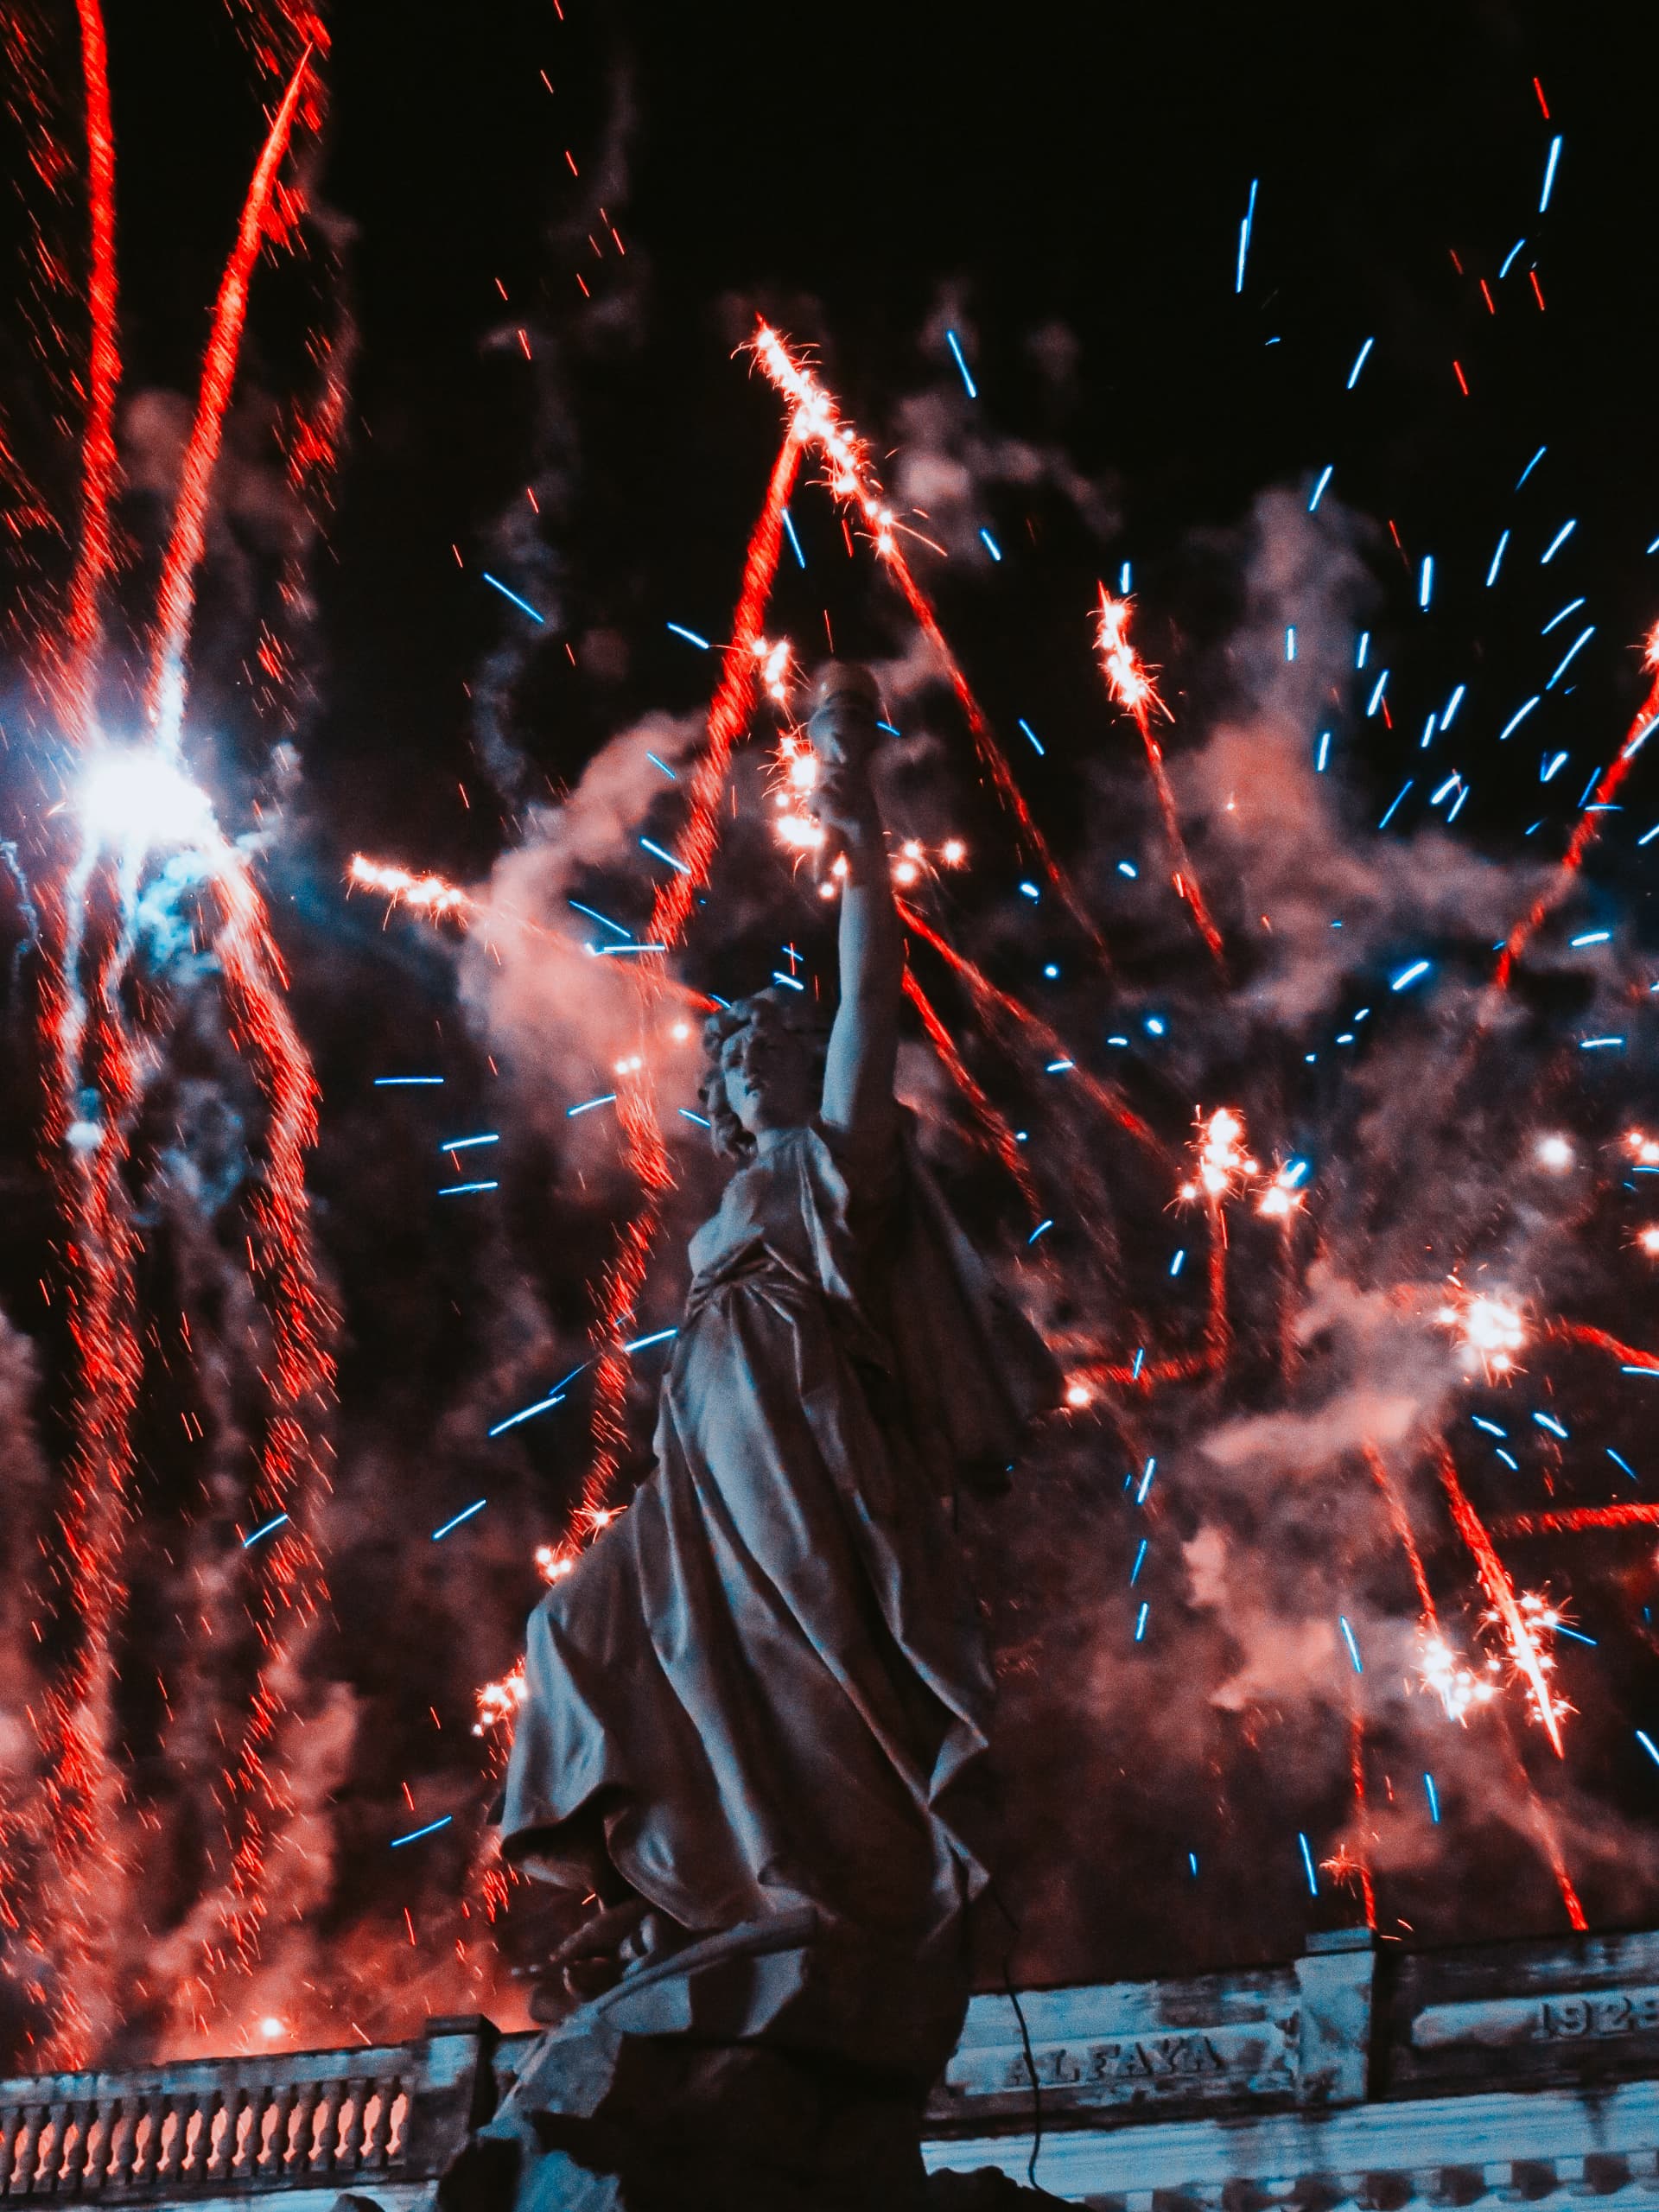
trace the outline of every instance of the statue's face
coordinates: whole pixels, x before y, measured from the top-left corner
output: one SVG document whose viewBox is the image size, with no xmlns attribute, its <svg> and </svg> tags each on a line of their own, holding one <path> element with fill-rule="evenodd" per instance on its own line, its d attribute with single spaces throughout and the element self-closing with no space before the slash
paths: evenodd
<svg viewBox="0 0 1659 2212">
<path fill-rule="evenodd" d="M 757 1139 L 766 1131 L 803 1126 L 810 1117 L 817 1103 L 815 1094 L 815 1058 L 807 1038 L 777 1020 L 759 1020 L 749 1022 L 723 1041 L 720 1068 L 728 1105 L 745 1130 Z"/>
</svg>

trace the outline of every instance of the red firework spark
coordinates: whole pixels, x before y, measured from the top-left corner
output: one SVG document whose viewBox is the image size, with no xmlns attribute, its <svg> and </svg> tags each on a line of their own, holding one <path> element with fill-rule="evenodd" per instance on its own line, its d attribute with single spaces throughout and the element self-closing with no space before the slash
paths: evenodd
<svg viewBox="0 0 1659 2212">
<path fill-rule="evenodd" d="M 1154 713 L 1171 719 L 1152 678 L 1129 642 L 1127 625 L 1131 601 L 1114 600 L 1102 583 L 1096 615 L 1096 650 L 1113 699 L 1129 714 L 1141 737 L 1174 864 L 1173 882 L 1179 896 L 1188 905 L 1210 952 L 1224 974 L 1224 943 L 1206 906 L 1184 837 L 1160 745 L 1150 727 Z"/>
<path fill-rule="evenodd" d="M 1374 1882 L 1364 1847 L 1364 1823 L 1366 1816 L 1366 1797 L 1363 1764 L 1363 1719 L 1357 1705 L 1357 1697 L 1351 1716 L 1350 1739 L 1350 1763 L 1355 1803 L 1356 1832 L 1359 1840 L 1355 1859 L 1366 1926 L 1373 1931 L 1376 1929 L 1376 1910 Z"/>
<path fill-rule="evenodd" d="M 1568 1870 L 1555 1824 L 1521 1758 L 1510 1728 L 1507 1714 L 1499 1712 L 1499 1735 L 1508 1758 L 1513 1778 L 1527 1802 L 1530 1824 L 1541 1849 L 1549 1863 L 1572 1929 L 1580 1933 L 1587 1932 L 1588 1922 Z"/>
<path fill-rule="evenodd" d="M 41 1022 L 50 1080 L 42 1134 L 63 1201 L 77 1413 L 60 1526 L 64 1593 L 78 1620 L 75 1649 L 42 1701 L 44 1844 L 59 1892 L 50 1900 L 62 1968 L 59 2011 L 44 2054 L 57 2065 L 83 2064 L 111 2015 L 113 1952 L 124 1913 L 121 1788 L 111 1764 L 113 1639 L 126 1600 L 121 1566 L 132 1455 L 130 1431 L 143 1367 L 137 1324 L 136 1243 L 123 1168 L 140 1084 L 119 988 L 130 944 L 130 861 L 108 868 L 91 836 L 82 856 L 48 906 Z M 265 1174 L 252 1199 L 276 1357 L 258 1495 L 289 1498 L 312 1456 L 306 1417 L 331 1380 L 306 1231 L 302 1156 L 315 1135 L 315 1084 L 280 995 L 284 981 L 260 897 L 235 852 L 222 845 L 213 855 L 224 919 L 219 950 L 236 1039 L 251 1046 L 270 1109 Z M 78 0 L 86 102 L 91 229 L 91 340 L 79 549 L 65 625 L 68 650 L 48 677 L 66 736 L 82 742 L 94 722 L 102 590 L 112 560 L 113 407 L 119 372 L 114 246 L 114 165 L 103 24 L 95 0 Z M 210 484 L 234 376 L 252 267 L 276 201 L 276 181 L 310 55 L 307 50 L 273 121 L 257 166 L 219 299 L 164 574 L 150 700 L 164 745 L 175 750 L 184 701 L 184 664 Z M 226 1780 L 232 1868 L 226 1917 L 245 1961 L 257 1930 L 264 1807 L 283 1802 L 260 1758 L 279 1707 L 270 1678 L 283 1657 L 276 1626 L 286 1610 L 314 1607 L 324 1593 L 309 1535 L 292 1530 L 268 1557 L 260 1636 L 267 1654 L 240 1751 Z M 69 1142 L 83 1083 L 92 1079 L 101 1110 L 89 1141 Z M 90 954 L 92 987 L 83 999 L 80 975 Z"/>
<path fill-rule="evenodd" d="M 1536 1710 L 1558 1757 L 1565 1757 L 1557 1704 L 1542 1669 L 1534 1635 L 1521 1614 L 1515 1588 L 1477 1511 L 1462 1488 L 1450 1454 L 1443 1447 L 1440 1454 L 1440 1473 L 1454 1522 L 1474 1558 L 1478 1578 L 1505 1630 L 1511 1660 L 1530 1688 Z"/>
<path fill-rule="evenodd" d="M 334 1363 L 325 1341 L 332 1318 L 319 1291 L 310 1240 L 304 1164 L 315 1140 L 319 1089 L 283 997 L 287 979 L 257 887 L 236 855 L 229 854 L 214 880 L 224 922 L 214 940 L 222 963 L 234 1041 L 251 1049 L 256 1074 L 267 1101 L 266 1169 L 252 1192 L 258 1268 L 272 1324 L 276 1371 L 252 1510 L 257 1525 L 288 1513 L 289 1520 L 277 1533 L 260 1587 L 263 1619 L 255 1619 L 264 1654 L 252 1705 L 228 1780 L 235 1808 L 228 1822 L 234 1853 L 228 1916 L 232 1939 L 245 1964 L 252 1955 L 264 1910 L 260 1888 L 267 1816 L 283 1812 L 286 1796 L 266 1773 L 260 1756 L 272 1736 L 281 1705 L 273 1685 L 284 1667 L 285 1634 L 314 1617 L 327 1596 L 320 1555 L 307 1527 L 305 1509 L 326 1486 L 311 1428 L 333 1384 Z"/>
<path fill-rule="evenodd" d="M 97 1076 L 103 1111 L 99 1143 L 91 1153 L 62 1144 L 55 1163 L 67 1215 L 67 1304 L 79 1388 L 60 1529 L 62 1548 L 61 1582 L 79 1620 L 74 1653 L 43 1700 L 42 1770 L 50 1852 L 60 1889 L 62 1982 L 73 1994 L 55 2019 L 46 2055 L 64 2066 L 86 2063 L 92 2035 L 108 2025 L 111 1996 L 108 1934 L 124 1886 L 118 1839 L 122 1792 L 110 1761 L 114 1675 L 112 1640 L 127 1595 L 120 1567 L 133 1459 L 130 1432 L 142 1367 L 134 1283 L 135 1241 L 121 1164 L 137 1088 L 136 1065 L 121 1009 L 105 990 L 95 1028 Z M 68 1043 L 72 985 L 59 971 L 45 1001 L 54 1043 Z M 47 1127 L 67 1138 L 73 1089 L 65 1088 Z"/>
<path fill-rule="evenodd" d="M 1586 854 L 1599 836 L 1603 817 L 1598 810 L 1608 804 L 1630 770 L 1641 746 L 1659 713 L 1659 626 L 1647 641 L 1646 664 L 1654 672 L 1648 693 L 1632 721 L 1618 754 L 1600 778 L 1592 798 L 1582 813 L 1555 873 L 1525 917 L 1510 931 L 1493 976 L 1496 988 L 1506 988 L 1515 967 L 1542 923 L 1566 900 L 1582 867 Z"/>
<path fill-rule="evenodd" d="M 102 593 L 114 558 L 110 506 L 118 462 L 113 422 L 121 364 L 118 341 L 118 286 L 115 245 L 115 161 L 105 28 L 99 0 L 77 0 L 86 102 L 90 241 L 88 302 L 90 321 L 88 399 L 82 451 L 81 524 L 78 559 L 70 588 L 67 621 L 69 655 L 60 696 L 60 718 L 72 743 L 84 743 L 95 721 L 95 667 L 101 635 Z"/>
<path fill-rule="evenodd" d="M 782 518 L 798 472 L 802 444 L 792 427 L 783 441 L 747 550 L 730 646 L 708 717 L 707 739 L 692 781 L 690 808 L 681 841 L 681 861 L 654 896 L 646 941 L 665 950 L 642 957 L 636 967 L 642 1031 L 667 987 L 666 957 L 682 938 L 697 895 L 708 880 L 719 839 L 719 808 L 734 748 L 743 735 L 753 709 L 762 662 L 756 652 L 784 540 Z M 654 1239 L 661 1198 L 672 1179 L 653 1096 L 647 1055 L 641 1052 L 638 1065 L 620 1077 L 617 1103 L 629 1161 L 643 1192 L 642 1203 L 623 1230 L 602 1274 L 598 1324 L 593 1427 L 595 1452 L 584 1490 L 584 1507 L 591 1513 L 607 1505 L 626 1438 L 623 1415 L 630 1370 L 622 1345 L 631 1337 Z"/>
<path fill-rule="evenodd" d="M 177 747 L 184 697 L 184 664 L 194 601 L 195 582 L 205 543 L 207 499 L 236 370 L 252 270 L 266 232 L 278 171 L 285 152 L 312 50 L 308 45 L 289 83 L 256 165 L 233 249 L 219 289 L 194 422 L 183 462 L 175 521 L 158 592 L 156 639 L 147 703 L 149 718 L 165 747 Z"/>
<path fill-rule="evenodd" d="M 1012 1126 L 989 1100 L 963 1061 L 947 1028 L 929 1000 L 912 969 L 906 965 L 904 975 L 904 991 L 917 1010 L 927 1034 L 947 1071 L 963 1095 L 994 1147 L 1033 1214 L 1039 1210 L 1039 1198 Z"/>
<path fill-rule="evenodd" d="M 1497 1534 L 1516 1537 L 1567 1533 L 1580 1533 L 1593 1529 L 1659 1524 L 1659 1504 L 1630 1502 L 1603 1506 L 1566 1509 L 1540 1513 L 1508 1516 L 1497 1524 Z"/>
<path fill-rule="evenodd" d="M 974 963 L 949 943 L 911 903 L 901 899 L 897 904 L 906 927 L 922 938 L 962 978 L 982 1011 L 988 1007 L 1025 1029 L 1057 1056 L 1071 1058 L 1061 1037 L 1035 1014 L 993 982 Z M 1173 1166 L 1173 1155 L 1146 1121 L 1129 1106 L 1118 1088 L 1077 1065 L 1070 1072 L 1091 1101 L 1166 1166 Z"/>
<path fill-rule="evenodd" d="M 775 387 L 792 403 L 791 433 L 820 451 L 829 468 L 829 489 L 841 505 L 855 509 L 868 528 L 877 556 L 896 582 L 908 607 L 941 662 L 970 728 L 977 752 L 1001 803 L 1014 819 L 1021 839 L 1081 929 L 1103 957 L 1105 950 L 1096 923 L 1077 896 L 1033 818 L 986 715 L 938 623 L 932 604 L 917 580 L 894 535 L 899 525 L 883 497 L 864 442 L 845 421 L 836 403 L 810 367 L 761 320 L 748 348 Z"/>
<path fill-rule="evenodd" d="M 1611 1333 L 1591 1325 L 1560 1319 L 1545 1324 L 1544 1335 L 1560 1341 L 1580 1344 L 1610 1353 L 1624 1363 L 1648 1371 L 1659 1372 L 1659 1353 L 1629 1344 Z"/>
<path fill-rule="evenodd" d="M 1432 1592 L 1428 1584 L 1421 1555 L 1403 1502 L 1389 1474 L 1386 1463 L 1374 1446 L 1368 1441 L 1363 1448 L 1367 1465 L 1387 1506 L 1392 1525 L 1408 1558 L 1426 1622 L 1433 1632 L 1439 1634 L 1439 1620 Z"/>
</svg>

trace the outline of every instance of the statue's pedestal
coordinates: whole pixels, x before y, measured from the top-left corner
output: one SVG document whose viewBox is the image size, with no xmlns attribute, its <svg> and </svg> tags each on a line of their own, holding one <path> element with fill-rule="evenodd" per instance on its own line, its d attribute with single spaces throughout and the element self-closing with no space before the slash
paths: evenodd
<svg viewBox="0 0 1659 2212">
<path fill-rule="evenodd" d="M 436 2212 L 990 2212 L 1045 2202 L 994 2173 L 925 2179 L 919 2146 L 925 2092 L 960 2024 L 933 2006 L 907 2018 L 905 1990 L 881 1991 L 823 1943 L 810 1912 L 732 1930 L 640 1970 L 542 2037 L 496 2113 L 472 2136 L 437 2185 Z"/>
</svg>

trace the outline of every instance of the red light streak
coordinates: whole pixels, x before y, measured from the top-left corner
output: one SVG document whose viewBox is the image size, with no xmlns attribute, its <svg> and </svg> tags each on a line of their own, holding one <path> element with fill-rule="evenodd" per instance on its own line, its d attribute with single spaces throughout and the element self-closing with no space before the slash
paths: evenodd
<svg viewBox="0 0 1659 2212">
<path fill-rule="evenodd" d="M 868 448 L 842 417 L 836 404 L 808 365 L 788 349 L 779 335 L 761 320 L 748 348 L 774 386 L 792 404 L 791 433 L 822 453 L 829 471 L 829 489 L 840 505 L 856 507 L 869 531 L 877 556 L 894 579 L 909 609 L 941 662 L 969 725 L 979 756 L 1000 800 L 1017 825 L 1020 837 L 1080 928 L 1103 957 L 1104 948 L 1096 925 L 1077 898 L 1032 817 L 979 701 L 943 632 L 931 601 L 912 570 L 894 533 L 903 527 L 887 504 L 870 464 Z"/>
<path fill-rule="evenodd" d="M 1509 1516 L 1497 1524 L 1497 1532 L 1502 1535 L 1522 1537 L 1544 1535 L 1581 1533 L 1595 1529 L 1659 1524 L 1659 1504 L 1630 1502 L 1598 1507 L 1585 1507 Z"/>
<path fill-rule="evenodd" d="M 1127 631 L 1130 601 L 1114 600 L 1101 584 L 1096 620 L 1096 648 L 1109 689 L 1115 701 L 1130 715 L 1141 737 L 1174 867 L 1173 879 L 1178 894 L 1187 905 L 1211 955 L 1224 974 L 1224 943 L 1206 906 L 1181 830 L 1173 794 L 1151 724 L 1154 713 L 1170 718 L 1152 678 L 1129 642 Z"/>
<path fill-rule="evenodd" d="M 107 48 L 100 0 L 77 0 L 85 91 L 90 230 L 88 399 L 83 436 L 79 544 L 69 594 L 67 620 L 69 657 L 60 695 L 60 713 L 71 743 L 85 743 L 95 715 L 95 665 L 101 633 L 101 595 L 114 558 L 110 506 L 116 473 L 115 401 L 122 369 L 117 335 L 118 285 L 115 245 L 115 157 L 110 99 Z"/>
<path fill-rule="evenodd" d="M 1390 1476 L 1386 1464 L 1374 1446 L 1368 1442 L 1363 1448 L 1367 1465 L 1385 1502 L 1392 1526 L 1407 1555 L 1425 1619 L 1433 1632 L 1439 1634 L 1439 1618 L 1420 1550 L 1402 1500 Z"/>
<path fill-rule="evenodd" d="M 901 899 L 898 903 L 902 923 L 941 957 L 964 982 L 982 1011 L 990 1009 L 1028 1031 L 1056 1057 L 1071 1057 L 1059 1035 L 1024 1005 L 998 987 L 969 959 L 951 945 L 912 904 Z M 1168 1166 L 1174 1167 L 1174 1155 L 1142 1118 L 1128 1103 L 1118 1089 L 1078 1065 L 1070 1077 L 1099 1108 Z"/>
<path fill-rule="evenodd" d="M 1363 1767 L 1363 1722 L 1356 1698 L 1350 1726 L 1350 1765 L 1354 1794 L 1356 1829 L 1362 1840 L 1355 1859 L 1366 1926 L 1374 1931 L 1376 1926 L 1376 1910 L 1374 1881 L 1363 1847 L 1363 1825 L 1366 1816 L 1366 1796 Z"/>
<path fill-rule="evenodd" d="M 313 49 L 308 44 L 284 93 L 255 168 L 233 248 L 220 283 L 204 365 L 197 410 L 182 466 L 174 526 L 158 589 L 156 628 L 147 702 L 148 715 L 163 745 L 175 750 L 183 709 L 184 665 L 194 602 L 195 580 L 205 543 L 208 494 L 236 371 L 252 270 L 270 219 L 276 175 L 284 155 Z"/>
<path fill-rule="evenodd" d="M 1612 1334 L 1592 1325 L 1558 1319 L 1546 1325 L 1544 1334 L 1559 1341 L 1580 1344 L 1609 1353 L 1624 1363 L 1659 1371 L 1659 1353 L 1627 1344 Z"/>
<path fill-rule="evenodd" d="M 692 778 L 690 812 L 678 844 L 682 863 L 656 891 L 645 942 L 677 947 L 710 870 L 719 838 L 720 808 L 734 748 L 745 733 L 763 666 L 758 646 L 783 543 L 783 517 L 798 472 L 803 444 L 793 425 L 783 440 L 749 544 L 733 626 L 734 642 L 709 711 L 706 741 Z M 606 1506 L 626 1440 L 623 1413 L 630 1368 L 621 1346 L 632 1335 L 657 1225 L 659 1199 L 672 1180 L 644 1052 L 638 1065 L 618 1079 L 617 1106 L 630 1166 L 644 1192 L 641 1205 L 623 1229 L 601 1276 L 600 1313 L 594 1329 L 594 1459 L 584 1486 L 583 1503 L 589 1513 Z M 641 956 L 636 966 L 642 1033 L 667 986 L 666 952 Z"/>
<path fill-rule="evenodd" d="M 962 1091 L 1002 1162 L 1034 1214 L 1040 1202 L 1012 1126 L 1002 1116 L 967 1069 L 949 1033 L 912 970 L 906 966 L 904 979 L 905 992 L 918 1012 L 931 1042 L 957 1088 Z"/>
<path fill-rule="evenodd" d="M 1575 829 L 1555 873 L 1525 917 L 1509 931 L 1493 976 L 1497 988 L 1505 988 L 1516 964 L 1544 921 L 1559 907 L 1569 893 L 1586 854 L 1599 835 L 1604 817 L 1592 810 L 1608 804 L 1629 773 L 1637 754 L 1636 748 L 1640 734 L 1659 712 L 1659 630 L 1657 626 L 1647 641 L 1646 664 L 1655 672 L 1648 691 L 1631 723 L 1618 753 L 1603 773 Z"/>
<path fill-rule="evenodd" d="M 1537 1713 L 1558 1757 L 1565 1757 L 1557 1702 L 1543 1672 L 1533 1633 L 1521 1615 L 1515 1588 L 1494 1548 L 1490 1535 L 1462 1487 L 1449 1452 L 1441 1448 L 1439 1470 L 1455 1524 L 1474 1558 L 1479 1580 L 1504 1629 L 1512 1662 L 1529 1685 Z"/>
</svg>

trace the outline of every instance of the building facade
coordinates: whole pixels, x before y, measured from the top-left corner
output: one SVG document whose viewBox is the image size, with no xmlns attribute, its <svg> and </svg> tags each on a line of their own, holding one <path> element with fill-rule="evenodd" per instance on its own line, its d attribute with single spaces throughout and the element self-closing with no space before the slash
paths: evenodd
<svg viewBox="0 0 1659 2212">
<path fill-rule="evenodd" d="M 1560 2212 L 1600 2197 L 1616 2212 L 1659 2212 L 1659 1931 L 1407 1955 L 1357 1930 L 1321 1934 L 1294 1964 L 1183 1980 L 1102 1985 L 975 1999 L 961 2042 L 929 2107 L 929 2169 L 995 2167 L 1039 2184 L 1055 2196 L 1116 2212 L 1490 2212 L 1522 2203 Z M 341 2192 L 371 2196 L 388 2212 L 411 2212 L 471 2128 L 490 2114 L 536 2040 L 472 2018 L 437 2020 L 410 2044 L 199 2061 L 118 2073 L 33 2076 L 0 2082 L 0 2200 L 105 2201 L 218 2212 L 280 2195 L 270 2212 L 327 2212 Z"/>
</svg>

